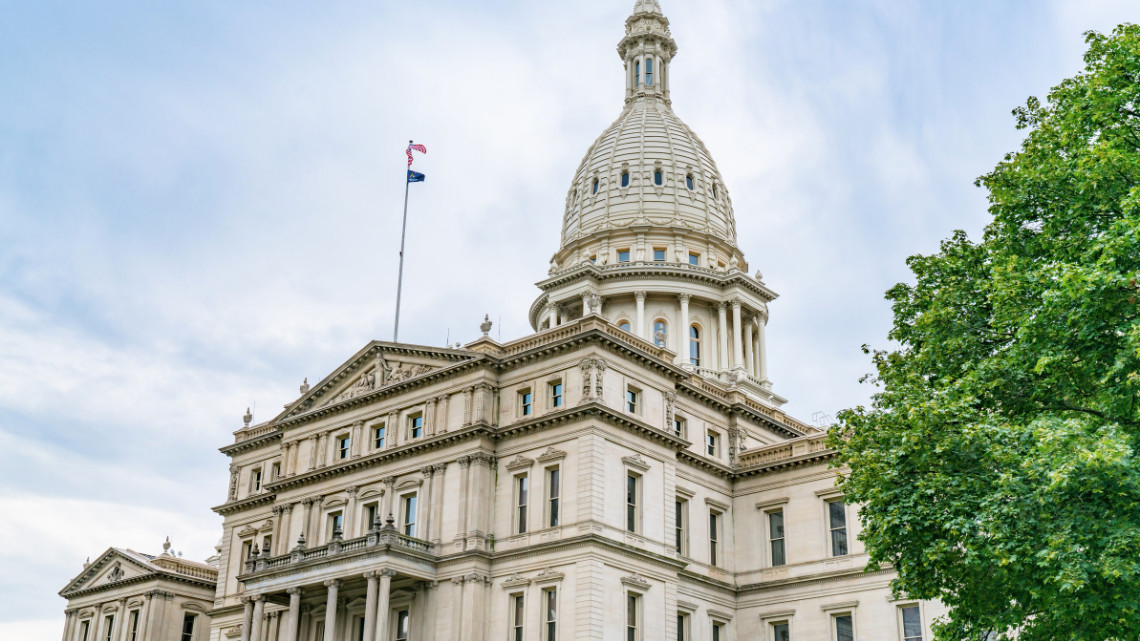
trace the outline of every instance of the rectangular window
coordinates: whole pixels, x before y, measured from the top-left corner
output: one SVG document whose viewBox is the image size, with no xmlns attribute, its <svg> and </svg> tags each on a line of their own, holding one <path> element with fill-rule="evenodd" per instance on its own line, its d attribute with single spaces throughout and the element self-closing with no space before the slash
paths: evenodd
<svg viewBox="0 0 1140 641">
<path fill-rule="evenodd" d="M 782 510 L 778 510 L 767 513 L 772 567 L 786 565 L 785 537 L 784 528 L 784 515 Z"/>
<path fill-rule="evenodd" d="M 395 641 L 408 641 L 409 637 L 410 620 L 409 611 L 405 609 L 398 611 L 396 619 L 396 630 Z"/>
<path fill-rule="evenodd" d="M 416 414 L 409 417 L 409 432 L 412 439 L 423 437 L 423 414 Z"/>
<path fill-rule="evenodd" d="M 720 537 L 720 525 L 721 515 L 716 512 L 710 511 L 709 520 L 710 564 L 714 566 L 719 565 L 720 557 L 719 541 Z"/>
<path fill-rule="evenodd" d="M 193 641 L 196 614 L 185 614 L 182 627 L 181 641 Z"/>
<path fill-rule="evenodd" d="M 675 501 L 675 546 L 677 554 L 684 555 L 686 551 L 686 529 L 687 523 L 688 501 L 679 499 Z"/>
<path fill-rule="evenodd" d="M 378 503 L 369 503 L 364 506 L 365 524 L 365 529 L 366 531 L 370 529 L 379 527 L 381 525 L 377 521 L 379 510 Z"/>
<path fill-rule="evenodd" d="M 343 512 L 337 512 L 329 513 L 328 522 L 328 539 L 331 540 L 335 533 L 339 531 L 343 534 Z"/>
<path fill-rule="evenodd" d="M 532 414 L 533 406 L 533 395 L 530 389 L 519 392 L 519 411 L 521 416 L 528 416 Z"/>
<path fill-rule="evenodd" d="M 106 632 L 105 637 L 105 641 L 112 641 L 113 637 L 114 615 L 106 615 L 104 624 Z"/>
<path fill-rule="evenodd" d="M 523 641 L 524 623 L 525 617 L 524 602 L 524 598 L 522 594 L 512 595 L 511 602 L 512 602 L 511 615 L 511 635 L 512 641 Z"/>
<path fill-rule="evenodd" d="M 676 618 L 677 622 L 677 641 L 687 641 L 690 639 L 689 620 L 689 616 L 684 614 L 678 614 Z"/>
<path fill-rule="evenodd" d="M 527 510 L 529 490 L 529 482 L 528 475 L 523 474 L 515 477 L 515 499 L 516 533 L 522 534 L 527 532 Z"/>
<path fill-rule="evenodd" d="M 136 641 L 138 636 L 139 612 L 137 609 L 130 612 L 130 616 L 128 632 L 128 637 L 129 641 Z"/>
<path fill-rule="evenodd" d="M 262 472 L 261 468 L 256 468 L 251 473 L 251 492 L 255 493 L 261 491 L 262 483 Z"/>
<path fill-rule="evenodd" d="M 845 505 L 842 499 L 827 501 L 828 515 L 832 555 L 837 556 L 848 555 L 848 550 Z"/>
<path fill-rule="evenodd" d="M 317 641 L 323 641 L 324 637 L 324 631 L 325 625 L 323 620 L 316 623 L 316 628 L 314 638 Z"/>
<path fill-rule="evenodd" d="M 628 532 L 636 532 L 638 524 L 638 514 L 637 510 L 638 504 L 638 485 L 639 477 L 632 474 L 627 474 L 627 521 L 626 526 Z"/>
<path fill-rule="evenodd" d="M 790 641 L 790 631 L 788 621 L 773 623 L 772 626 L 772 635 L 773 641 Z"/>
<path fill-rule="evenodd" d="M 676 436 L 680 437 L 684 436 L 686 426 L 686 422 L 684 418 L 674 416 L 674 431 Z"/>
<path fill-rule="evenodd" d="M 338 454 L 340 459 L 346 459 L 349 457 L 350 447 L 350 436 L 345 435 L 338 438 L 337 442 L 338 444 Z"/>
<path fill-rule="evenodd" d="M 278 480 L 281 476 L 281 462 L 276 462 L 272 464 L 271 471 L 271 475 L 270 480 Z"/>
<path fill-rule="evenodd" d="M 243 541 L 242 544 L 241 560 L 244 562 L 250 559 L 252 554 L 252 541 Z"/>
<path fill-rule="evenodd" d="M 545 636 L 543 641 L 556 641 L 557 637 L 557 592 L 555 588 L 551 588 L 543 590 L 543 601 L 545 609 Z"/>
<path fill-rule="evenodd" d="M 355 618 L 356 624 L 356 637 L 357 641 L 365 641 L 365 621 L 363 617 Z"/>
<path fill-rule="evenodd" d="M 653 84 L 652 74 L 653 74 L 653 58 L 646 58 L 645 63 L 645 86 L 652 86 Z"/>
<path fill-rule="evenodd" d="M 628 388 L 626 393 L 627 407 L 627 411 L 634 414 L 639 413 L 639 390 L 632 388 Z"/>
<path fill-rule="evenodd" d="M 656 248 L 653 250 L 654 260 L 656 262 L 662 262 L 666 261 L 666 249 L 660 248 Z"/>
<path fill-rule="evenodd" d="M 551 407 L 556 408 L 563 406 L 563 386 L 561 382 L 551 383 L 550 387 Z"/>
<path fill-rule="evenodd" d="M 411 494 L 403 497 L 403 533 L 407 536 L 413 537 L 416 536 L 416 524 L 417 494 Z"/>
<path fill-rule="evenodd" d="M 709 430 L 706 434 L 706 451 L 708 456 L 717 457 L 719 452 L 719 436 L 715 431 Z"/>
<path fill-rule="evenodd" d="M 557 527 L 560 523 L 560 468 L 550 468 L 547 472 L 548 516 L 548 527 Z"/>
<path fill-rule="evenodd" d="M 630 249 L 619 249 L 618 252 L 618 263 L 626 263 L 630 262 Z"/>
<path fill-rule="evenodd" d="M 386 443 L 386 425 L 382 423 L 377 425 L 373 429 L 374 449 L 383 449 Z"/>
<path fill-rule="evenodd" d="M 626 640 L 627 641 L 640 641 L 639 628 L 638 624 L 640 605 L 640 599 L 637 595 L 631 594 L 627 594 Z"/>
<path fill-rule="evenodd" d="M 854 641 L 854 636 L 853 619 L 851 614 L 841 614 L 833 617 L 835 633 L 835 641 Z"/>
<path fill-rule="evenodd" d="M 916 605 L 900 607 L 900 614 L 902 630 L 902 637 L 903 641 L 922 641 L 922 625 L 920 608 Z"/>
<path fill-rule="evenodd" d="M 723 624 L 714 622 L 712 625 L 712 641 L 720 641 L 724 638 L 723 631 Z"/>
<path fill-rule="evenodd" d="M 693 253 L 689 253 L 688 257 L 688 261 L 690 265 L 697 266 L 699 265 L 699 261 L 700 257 L 699 254 Z"/>
<path fill-rule="evenodd" d="M 80 626 L 79 641 L 88 641 L 88 639 L 90 628 L 90 621 L 86 620 L 80 622 Z"/>
</svg>

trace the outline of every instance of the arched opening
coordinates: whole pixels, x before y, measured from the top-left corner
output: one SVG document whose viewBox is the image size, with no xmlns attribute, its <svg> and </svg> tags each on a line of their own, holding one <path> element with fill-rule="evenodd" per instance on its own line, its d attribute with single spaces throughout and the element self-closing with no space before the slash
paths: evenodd
<svg viewBox="0 0 1140 641">
<path fill-rule="evenodd" d="M 698 326 L 694 325 L 690 327 L 689 336 L 689 359 L 691 364 L 696 367 L 700 367 L 700 353 L 701 349 L 700 342 L 700 330 Z"/>
<path fill-rule="evenodd" d="M 631 332 L 631 323 L 627 320 L 623 320 L 618 323 L 618 328 L 626 332 Z"/>
<path fill-rule="evenodd" d="M 599 182 L 600 182 L 598 178 L 594 178 L 592 185 L 592 194 L 597 194 L 599 187 Z"/>
<path fill-rule="evenodd" d="M 622 188 L 628 187 L 630 182 L 630 175 L 628 171 L 622 171 L 620 178 L 620 183 Z"/>
<path fill-rule="evenodd" d="M 663 319 L 658 319 L 654 322 L 653 329 L 653 341 L 656 346 L 664 348 L 667 347 L 667 339 L 668 327 L 667 322 Z"/>
<path fill-rule="evenodd" d="M 693 177 L 690 173 L 685 179 L 687 189 L 691 191 L 694 189 L 694 181 Z"/>
<path fill-rule="evenodd" d="M 654 181 L 655 185 L 659 186 L 663 184 L 663 173 L 660 169 L 654 170 Z"/>
</svg>

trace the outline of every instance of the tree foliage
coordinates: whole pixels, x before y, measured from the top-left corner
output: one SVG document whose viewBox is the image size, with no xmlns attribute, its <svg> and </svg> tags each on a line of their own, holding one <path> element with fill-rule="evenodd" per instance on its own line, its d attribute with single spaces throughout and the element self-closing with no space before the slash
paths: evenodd
<svg viewBox="0 0 1140 641">
<path fill-rule="evenodd" d="M 1013 112 L 1027 135 L 1019 149 L 977 181 L 988 190 L 992 219 L 979 243 L 956 231 L 934 255 L 908 258 L 915 284 L 898 284 L 887 293 L 895 316 L 890 336 L 898 349 L 873 352 L 877 390 L 870 407 L 843 411 L 829 438 L 845 471 L 841 482 L 849 501 L 862 504 L 863 539 L 874 567 L 886 562 L 897 568 L 896 592 L 945 602 L 952 612 L 937 628 L 937 638 L 949 640 L 1015 638 L 1019 641 L 1140 639 L 1140 178 L 1140 27 L 1122 24 L 1109 36 L 1089 32 L 1085 70 L 1052 89 L 1045 104 L 1033 98 Z"/>
</svg>

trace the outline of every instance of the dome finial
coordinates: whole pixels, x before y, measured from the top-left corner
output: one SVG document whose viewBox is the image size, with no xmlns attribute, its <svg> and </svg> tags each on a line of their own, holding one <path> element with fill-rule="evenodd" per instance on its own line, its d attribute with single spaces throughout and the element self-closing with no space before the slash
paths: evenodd
<svg viewBox="0 0 1140 641">
<path fill-rule="evenodd" d="M 662 14 L 661 6 L 657 0 L 636 0 L 633 10 L 633 15 L 642 12 L 647 12 L 659 14 Z"/>
</svg>

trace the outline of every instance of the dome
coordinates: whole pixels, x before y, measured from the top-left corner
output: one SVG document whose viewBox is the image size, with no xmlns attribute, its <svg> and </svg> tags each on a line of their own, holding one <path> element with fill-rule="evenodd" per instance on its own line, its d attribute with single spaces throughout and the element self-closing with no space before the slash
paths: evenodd
<svg viewBox="0 0 1140 641">
<path fill-rule="evenodd" d="M 673 112 L 669 95 L 669 65 L 677 49 L 657 0 L 638 0 L 626 24 L 626 34 L 617 48 L 626 65 L 626 100 L 622 113 L 588 149 L 575 174 L 567 195 L 558 262 L 563 262 L 579 247 L 597 236 L 643 227 L 666 228 L 678 233 L 692 233 L 726 244 L 730 253 L 736 253 L 736 231 L 731 202 L 720 173 L 702 140 Z"/>
</svg>

